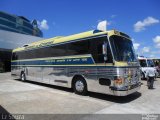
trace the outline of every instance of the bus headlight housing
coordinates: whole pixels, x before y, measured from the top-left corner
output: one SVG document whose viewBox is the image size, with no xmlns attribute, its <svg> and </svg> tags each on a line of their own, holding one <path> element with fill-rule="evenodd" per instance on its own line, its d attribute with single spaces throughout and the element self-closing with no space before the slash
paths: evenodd
<svg viewBox="0 0 160 120">
<path fill-rule="evenodd" d="M 124 78 L 120 77 L 117 77 L 114 81 L 114 86 L 117 88 L 122 88 L 124 85 Z"/>
</svg>

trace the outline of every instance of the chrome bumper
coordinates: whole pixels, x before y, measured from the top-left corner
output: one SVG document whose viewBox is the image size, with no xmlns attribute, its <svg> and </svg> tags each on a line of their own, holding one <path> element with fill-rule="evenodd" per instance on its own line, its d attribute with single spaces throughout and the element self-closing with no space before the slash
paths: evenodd
<svg viewBox="0 0 160 120">
<path fill-rule="evenodd" d="M 126 90 L 115 90 L 109 89 L 112 91 L 110 91 L 112 95 L 119 96 L 126 96 L 131 94 L 139 90 L 141 86 L 141 83 L 139 83 L 135 86 L 137 87 L 131 87 L 130 89 Z"/>
</svg>

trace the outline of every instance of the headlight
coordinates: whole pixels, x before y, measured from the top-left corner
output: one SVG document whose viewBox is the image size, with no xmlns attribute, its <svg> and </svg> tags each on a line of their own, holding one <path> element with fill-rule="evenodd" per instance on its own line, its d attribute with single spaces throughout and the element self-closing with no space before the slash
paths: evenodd
<svg viewBox="0 0 160 120">
<path fill-rule="evenodd" d="M 118 77 L 118 78 L 114 80 L 114 83 L 115 87 L 120 88 L 124 86 L 124 78 L 120 77 Z"/>
</svg>

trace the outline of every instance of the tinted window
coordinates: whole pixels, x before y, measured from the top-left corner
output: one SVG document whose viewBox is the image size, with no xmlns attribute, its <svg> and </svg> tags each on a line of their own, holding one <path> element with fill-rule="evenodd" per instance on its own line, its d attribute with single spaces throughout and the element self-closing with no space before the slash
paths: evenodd
<svg viewBox="0 0 160 120">
<path fill-rule="evenodd" d="M 82 40 L 84 41 L 80 41 L 69 43 L 67 45 L 67 55 L 78 55 L 85 54 L 89 54 L 89 41 L 87 40 Z"/>
<path fill-rule="evenodd" d="M 96 63 L 104 63 L 104 56 L 102 52 L 102 46 L 105 40 L 107 43 L 107 37 L 102 37 L 104 38 L 97 38 L 89 40 L 78 41 L 65 44 L 58 45 L 44 48 L 41 48 L 33 50 L 26 51 L 14 53 L 13 54 L 12 60 L 23 59 L 42 58 L 49 57 L 67 56 L 72 55 L 92 54 L 93 57 Z M 112 57 L 109 45 L 108 44 L 107 50 L 108 54 L 107 58 L 108 58 L 107 62 L 112 62 Z"/>
<path fill-rule="evenodd" d="M 22 26 L 18 26 L 17 29 L 21 30 L 21 32 L 24 32 L 28 34 L 33 34 L 33 31 Z"/>
<path fill-rule="evenodd" d="M 16 29 L 8 28 L 0 25 L 0 29 L 10 31 L 14 32 L 18 32 Z"/>
<path fill-rule="evenodd" d="M 7 19 L 10 21 L 11 21 L 15 22 L 16 20 L 16 18 L 10 15 L 0 12 L 0 17 Z"/>
<path fill-rule="evenodd" d="M 147 67 L 147 65 L 146 60 L 139 60 L 141 68 L 142 67 Z"/>
<path fill-rule="evenodd" d="M 12 59 L 15 60 L 22 59 L 26 59 L 39 58 L 52 57 L 65 56 L 66 54 L 66 48 L 65 46 L 67 45 L 57 45 L 59 46 L 55 46 L 43 48 L 33 50 L 25 51 L 21 52 L 13 53 Z"/>
<path fill-rule="evenodd" d="M 121 61 L 130 62 L 137 61 L 137 58 L 135 54 L 133 46 L 132 41 L 131 41 L 128 39 L 120 36 L 116 36 L 114 35 L 110 37 L 110 40 L 113 51 L 114 57 L 116 61 Z"/>
<path fill-rule="evenodd" d="M 15 24 L 5 20 L 1 20 L 0 18 L 0 24 L 10 27 L 15 29 Z"/>
<path fill-rule="evenodd" d="M 63 45 L 59 45 L 51 47 L 47 49 L 46 48 L 46 53 L 48 50 L 48 53 L 46 57 L 51 57 L 62 56 L 66 56 L 66 51 L 67 53 L 66 48 L 66 44 L 61 44 Z"/>
<path fill-rule="evenodd" d="M 104 56 L 102 51 L 102 47 L 105 41 L 106 44 L 107 42 L 107 53 L 108 57 L 107 55 L 107 61 L 105 62 L 110 63 L 112 62 L 112 56 L 110 48 L 108 42 L 107 37 L 98 37 L 100 38 L 95 38 L 91 40 L 90 41 L 91 46 L 90 47 L 90 52 L 92 55 L 96 63 L 104 63 Z"/>
<path fill-rule="evenodd" d="M 29 23 L 25 21 L 23 21 L 23 25 L 28 28 L 33 29 L 33 26 Z"/>
<path fill-rule="evenodd" d="M 22 59 L 28 59 L 37 58 L 54 57 L 63 56 L 74 55 L 89 54 L 89 47 L 88 47 L 89 45 L 87 40 L 83 41 L 73 42 L 71 43 L 63 44 L 49 47 L 36 49 L 34 50 L 25 51 L 21 52 L 13 53 L 13 58 L 12 58 L 13 60 Z"/>
<path fill-rule="evenodd" d="M 147 60 L 148 64 L 148 67 L 155 66 L 153 60 Z"/>
</svg>

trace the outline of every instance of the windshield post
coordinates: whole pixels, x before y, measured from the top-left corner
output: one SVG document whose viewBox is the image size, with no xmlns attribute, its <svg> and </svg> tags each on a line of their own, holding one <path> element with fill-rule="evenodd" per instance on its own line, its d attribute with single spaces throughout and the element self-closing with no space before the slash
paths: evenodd
<svg viewBox="0 0 160 120">
<path fill-rule="evenodd" d="M 106 64 L 107 58 L 107 43 L 105 41 L 102 46 L 102 49 L 104 57 L 104 61 Z"/>
<path fill-rule="evenodd" d="M 107 40 L 108 44 L 107 44 L 110 51 L 111 53 L 113 66 L 115 64 L 115 60 L 112 47 L 110 42 L 110 38 L 111 37 L 107 36 Z"/>
</svg>

